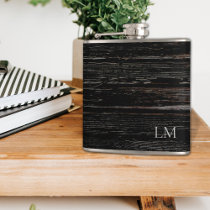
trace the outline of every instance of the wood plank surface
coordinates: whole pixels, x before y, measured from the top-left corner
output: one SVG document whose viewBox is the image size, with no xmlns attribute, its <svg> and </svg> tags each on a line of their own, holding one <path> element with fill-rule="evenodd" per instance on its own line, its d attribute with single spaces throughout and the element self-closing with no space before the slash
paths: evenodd
<svg viewBox="0 0 210 210">
<path fill-rule="evenodd" d="M 175 203 L 175 202 L 174 198 L 170 197 L 153 197 L 145 196 L 141 197 L 140 198 L 140 210 L 176 210 Z"/>
<path fill-rule="evenodd" d="M 210 195 L 210 129 L 196 113 L 192 111 L 192 120 L 191 125 L 192 143 L 191 154 L 187 156 L 139 156 L 90 153 L 83 151 L 82 146 L 82 108 L 72 113 L 67 114 L 55 119 L 3 139 L 0 142 L 0 196 L 195 196 Z M 82 106 L 82 94 L 74 94 L 75 103 Z"/>
</svg>

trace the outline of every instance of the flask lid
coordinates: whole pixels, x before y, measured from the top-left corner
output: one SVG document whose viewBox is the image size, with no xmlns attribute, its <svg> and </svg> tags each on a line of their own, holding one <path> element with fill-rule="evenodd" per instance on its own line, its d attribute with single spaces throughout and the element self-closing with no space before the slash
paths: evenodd
<svg viewBox="0 0 210 210">
<path fill-rule="evenodd" d="M 97 33 L 95 34 L 95 38 L 101 38 L 103 36 L 124 36 L 128 39 L 143 39 L 149 36 L 149 32 L 148 27 L 149 29 L 149 24 L 145 23 L 133 23 L 131 24 L 124 24 L 123 27 L 123 32 L 104 33 Z"/>
<path fill-rule="evenodd" d="M 148 31 L 149 25 L 146 23 L 138 23 L 134 24 L 127 24 L 123 25 L 124 29 L 124 32 L 127 39 L 143 39 L 149 36 L 149 29 Z"/>
</svg>

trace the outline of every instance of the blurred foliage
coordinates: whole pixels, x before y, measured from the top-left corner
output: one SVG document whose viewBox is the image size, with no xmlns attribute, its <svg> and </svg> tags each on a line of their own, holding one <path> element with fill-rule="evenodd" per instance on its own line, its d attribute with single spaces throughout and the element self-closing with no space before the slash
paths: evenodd
<svg viewBox="0 0 210 210">
<path fill-rule="evenodd" d="M 147 11 L 149 6 L 153 5 L 150 0 L 62 0 L 63 6 L 70 9 L 71 14 L 76 14 L 78 18 L 73 22 L 83 28 L 83 39 L 88 39 L 93 38 L 94 33 L 115 32 L 119 32 L 123 31 L 123 24 L 130 23 L 140 23 L 144 21 L 148 20 L 150 14 Z M 30 0 L 30 4 L 35 6 L 40 4 L 44 6 L 52 0 Z"/>
<path fill-rule="evenodd" d="M 39 4 L 41 4 L 43 6 L 47 4 L 47 3 L 51 1 L 49 0 L 30 0 L 30 3 L 35 6 Z"/>
<path fill-rule="evenodd" d="M 33 204 L 32 203 L 29 209 L 30 210 L 36 210 L 36 206 Z"/>
</svg>

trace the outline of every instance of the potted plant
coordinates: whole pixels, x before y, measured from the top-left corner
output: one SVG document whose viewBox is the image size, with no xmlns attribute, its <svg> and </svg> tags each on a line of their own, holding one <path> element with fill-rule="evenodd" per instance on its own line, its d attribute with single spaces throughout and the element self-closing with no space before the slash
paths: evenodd
<svg viewBox="0 0 210 210">
<path fill-rule="evenodd" d="M 63 6 L 69 8 L 71 13 L 77 15 L 77 20 L 73 21 L 83 30 L 82 32 L 82 37 L 80 37 L 73 42 L 73 79 L 82 79 L 82 74 L 83 68 L 82 64 L 83 58 L 83 40 L 90 39 L 94 39 L 94 33 L 113 32 L 119 32 L 123 31 L 123 25 L 127 23 L 140 23 L 144 21 L 148 20 L 149 16 L 147 9 L 152 4 L 150 0 L 62 0 Z M 30 0 L 30 3 L 35 6 L 39 4 L 44 6 L 52 0 Z M 110 38 L 116 38 L 114 35 Z"/>
</svg>

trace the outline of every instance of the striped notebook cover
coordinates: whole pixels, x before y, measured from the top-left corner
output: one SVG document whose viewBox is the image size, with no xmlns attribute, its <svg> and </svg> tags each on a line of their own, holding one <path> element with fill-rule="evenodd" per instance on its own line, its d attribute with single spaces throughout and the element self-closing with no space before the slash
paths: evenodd
<svg viewBox="0 0 210 210">
<path fill-rule="evenodd" d="M 0 74 L 0 110 L 9 108 L 42 100 L 48 99 L 52 97 L 56 97 L 63 94 L 62 90 L 70 87 L 62 82 L 31 72 L 17 67 L 13 67 L 5 74 Z"/>
</svg>

